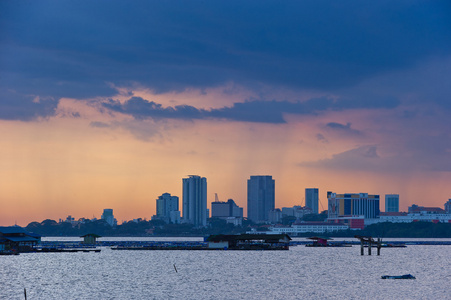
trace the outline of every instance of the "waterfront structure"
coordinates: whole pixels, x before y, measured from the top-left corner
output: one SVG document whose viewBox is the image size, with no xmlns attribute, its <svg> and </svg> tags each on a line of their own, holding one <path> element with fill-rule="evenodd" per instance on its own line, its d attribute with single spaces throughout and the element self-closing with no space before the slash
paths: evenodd
<svg viewBox="0 0 451 300">
<path fill-rule="evenodd" d="M 385 197 L 385 212 L 399 212 L 399 195 L 397 194 L 386 194 Z"/>
<path fill-rule="evenodd" d="M 309 208 L 314 212 L 312 213 L 318 214 L 319 212 L 318 206 L 319 200 L 319 189 L 317 188 L 306 188 L 305 191 L 305 206 Z"/>
<path fill-rule="evenodd" d="M 104 209 L 103 213 L 101 217 L 101 219 L 105 220 L 106 224 L 107 223 L 111 226 L 115 226 L 117 225 L 117 221 L 114 217 L 113 213 L 113 209 Z"/>
<path fill-rule="evenodd" d="M 288 234 L 292 236 L 295 236 L 299 234 L 308 233 L 322 233 L 338 231 L 342 230 L 346 230 L 350 228 L 348 225 L 339 223 L 314 222 L 302 222 L 300 223 L 296 223 L 290 226 L 278 226 L 270 227 L 267 234 Z"/>
<path fill-rule="evenodd" d="M 367 193 L 354 193 L 338 194 L 331 192 L 327 192 L 328 204 L 328 219 L 332 221 L 338 221 L 339 218 L 347 217 L 364 216 L 365 220 L 368 219 L 373 219 L 377 218 L 380 214 L 380 195 L 370 195 Z"/>
<path fill-rule="evenodd" d="M 7 252 L 11 252 L 15 253 L 32 251 L 35 247 L 35 246 L 41 242 L 41 236 L 30 232 L 19 226 L 9 226 L 3 227 L 3 225 L 0 229 L 0 253 Z"/>
<path fill-rule="evenodd" d="M 183 222 L 192 224 L 197 227 L 207 226 L 208 211 L 207 208 L 207 182 L 205 177 L 201 177 L 197 175 L 191 175 L 187 178 L 183 178 Z"/>
<path fill-rule="evenodd" d="M 82 244 L 92 245 L 96 244 L 97 240 L 97 238 L 98 238 L 102 237 L 98 235 L 93 233 L 89 233 L 82 236 L 83 240 Z"/>
<path fill-rule="evenodd" d="M 422 210 L 424 211 L 420 211 L 405 213 L 407 212 L 389 213 L 391 212 L 382 213 L 376 223 L 382 222 L 401 223 L 422 222 L 445 223 L 451 223 L 451 214 L 448 214 L 443 211 L 433 212 L 429 211 Z"/>
<path fill-rule="evenodd" d="M 257 223 L 266 222 L 269 220 L 269 212 L 275 208 L 275 182 L 271 176 L 265 175 L 267 176 L 250 176 L 248 183 L 247 193 L 248 193 L 247 201 L 248 219 L 249 219 Z"/>
<path fill-rule="evenodd" d="M 208 246 L 209 249 L 248 250 L 289 250 L 289 243 L 291 239 L 287 234 L 243 234 L 239 235 L 212 235 L 207 238 Z"/>
<path fill-rule="evenodd" d="M 180 224 L 179 198 L 178 196 L 173 196 L 169 193 L 163 193 L 156 201 L 156 218 L 164 221 L 167 223 Z"/>
</svg>

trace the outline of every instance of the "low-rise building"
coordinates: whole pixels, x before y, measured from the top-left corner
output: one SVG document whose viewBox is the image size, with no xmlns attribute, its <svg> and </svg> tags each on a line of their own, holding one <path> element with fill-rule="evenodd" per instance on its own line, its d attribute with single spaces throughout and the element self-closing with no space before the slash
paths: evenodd
<svg viewBox="0 0 451 300">
<path fill-rule="evenodd" d="M 294 207 L 282 207 L 282 217 L 288 216 L 292 216 L 300 219 L 304 217 L 305 215 L 314 213 L 313 210 L 308 207 L 296 206 L 292 206 Z"/>
<path fill-rule="evenodd" d="M 0 227 L 0 252 L 6 251 L 21 252 L 25 252 L 32 251 L 35 246 L 41 241 L 41 236 L 30 232 L 19 226 L 10 226 L 6 227 Z"/>
<path fill-rule="evenodd" d="M 228 223 L 234 224 L 236 226 L 242 225 L 243 217 L 243 209 L 236 204 L 233 199 L 229 199 L 225 202 L 216 201 L 211 203 L 211 212 L 212 210 L 211 217 L 214 218 L 224 219 Z"/>
<path fill-rule="evenodd" d="M 277 208 L 269 211 L 268 215 L 269 221 L 269 223 L 274 224 L 279 223 L 282 219 L 282 211 L 278 208 Z"/>
<path fill-rule="evenodd" d="M 400 213 L 395 214 L 393 213 L 381 213 L 380 218 L 379 216 L 378 222 L 406 223 L 416 222 L 420 221 L 424 222 L 445 223 L 451 223 L 451 214 L 441 213 L 414 212 L 410 213 Z"/>
<path fill-rule="evenodd" d="M 289 244 L 291 239 L 288 235 L 284 234 L 243 234 L 239 235 L 212 235 L 205 239 L 208 243 L 208 248 L 213 249 L 245 250 L 288 250 Z"/>
</svg>

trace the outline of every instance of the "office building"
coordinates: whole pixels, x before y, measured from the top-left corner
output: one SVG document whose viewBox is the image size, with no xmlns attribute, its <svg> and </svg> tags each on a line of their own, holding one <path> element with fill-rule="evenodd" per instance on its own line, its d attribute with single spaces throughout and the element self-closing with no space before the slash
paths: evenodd
<svg viewBox="0 0 451 300">
<path fill-rule="evenodd" d="M 248 182 L 248 195 L 247 204 L 248 214 L 248 218 L 256 223 L 269 221 L 269 212 L 275 208 L 275 182 L 272 178 L 272 176 L 251 176 Z"/>
<path fill-rule="evenodd" d="M 331 220 L 337 219 L 345 217 L 364 216 L 365 219 L 373 219 L 378 217 L 380 213 L 380 195 L 369 195 L 368 193 L 342 194 L 338 194 L 329 192 L 327 193 L 328 201 L 328 219 Z"/>
<path fill-rule="evenodd" d="M 236 204 L 233 199 L 228 199 L 228 201 L 226 202 L 212 202 L 211 205 L 211 211 L 212 209 L 211 217 L 225 218 L 230 217 L 243 217 L 243 208 L 242 208 L 237 205 Z"/>
<path fill-rule="evenodd" d="M 171 223 L 176 224 L 180 223 L 179 199 L 177 196 L 173 196 L 169 193 L 163 193 L 156 201 L 156 210 L 157 212 L 156 217 L 161 220 L 165 221 L 167 223 Z"/>
<path fill-rule="evenodd" d="M 228 223 L 234 224 L 236 226 L 242 225 L 243 217 L 243 208 L 239 207 L 231 198 L 226 202 L 222 202 L 216 201 L 211 203 L 211 218 L 217 218 L 225 220 Z"/>
<path fill-rule="evenodd" d="M 397 194 L 386 194 L 385 197 L 385 212 L 399 212 L 399 195 Z"/>
<path fill-rule="evenodd" d="M 192 224 L 197 227 L 207 226 L 208 211 L 207 208 L 207 182 L 205 177 L 201 177 L 196 175 L 191 175 L 187 178 L 183 178 L 183 222 Z"/>
<path fill-rule="evenodd" d="M 111 226 L 115 226 L 117 225 L 117 221 L 114 217 L 113 213 L 113 209 L 104 209 L 103 213 L 101 217 L 101 219 L 105 220 L 106 224 L 107 223 Z"/>
<path fill-rule="evenodd" d="M 318 214 L 319 212 L 318 206 L 319 200 L 319 192 L 318 188 L 306 188 L 305 191 L 305 206 L 311 209 L 313 212 L 314 213 Z"/>
</svg>

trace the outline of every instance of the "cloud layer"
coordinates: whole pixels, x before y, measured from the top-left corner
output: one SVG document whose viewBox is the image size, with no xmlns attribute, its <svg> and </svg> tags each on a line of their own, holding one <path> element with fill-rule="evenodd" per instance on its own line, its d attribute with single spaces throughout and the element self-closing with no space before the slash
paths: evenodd
<svg viewBox="0 0 451 300">
<path fill-rule="evenodd" d="M 369 78 L 392 71 L 409 69 L 429 57 L 447 56 L 451 54 L 451 30 L 450 5 L 448 1 L 423 2 L 419 1 L 379 1 L 375 3 L 348 1 L 290 1 L 281 3 L 277 1 L 249 1 L 243 2 L 217 1 L 174 1 L 170 3 L 163 1 L 138 1 L 131 5 L 122 1 L 96 1 L 92 3 L 41 1 L 2 1 L 0 8 L 2 12 L 0 38 L 0 91 L 11 90 L 23 95 L 58 98 L 63 97 L 81 98 L 113 95 L 117 92 L 109 84 L 126 85 L 137 83 L 158 91 L 182 90 L 188 87 L 206 88 L 233 81 L 254 89 L 266 86 L 329 91 L 353 86 Z M 8 102 L 14 101 L 31 111 L 29 115 L 52 114 L 41 107 L 27 106 L 28 101 L 18 98 L 13 99 L 3 92 L 0 96 L 0 106 L 6 115 L 10 113 Z M 0 116 L 7 119 L 15 119 L 14 108 L 8 116 Z M 362 100 L 362 106 L 370 105 L 369 101 Z"/>
<path fill-rule="evenodd" d="M 107 109 L 132 116 L 136 119 L 145 119 L 149 118 L 158 119 L 181 119 L 185 120 L 206 119 L 221 119 L 237 121 L 264 123 L 286 123 L 284 116 L 285 114 L 308 115 L 315 115 L 322 112 L 329 111 L 339 111 L 347 109 L 368 108 L 392 108 L 397 102 L 386 103 L 382 101 L 372 103 L 371 106 L 363 107 L 361 102 L 348 99 L 315 98 L 302 102 L 278 101 L 265 101 L 253 99 L 245 102 L 235 103 L 230 107 L 225 107 L 214 109 L 201 109 L 188 105 L 179 105 L 172 107 L 165 107 L 161 104 L 146 100 L 140 97 L 133 97 L 124 102 L 112 100 L 102 104 Z M 329 123 L 327 127 L 344 130 L 354 134 L 359 132 L 350 128 L 350 124 L 346 125 L 342 125 L 337 123 Z"/>
</svg>

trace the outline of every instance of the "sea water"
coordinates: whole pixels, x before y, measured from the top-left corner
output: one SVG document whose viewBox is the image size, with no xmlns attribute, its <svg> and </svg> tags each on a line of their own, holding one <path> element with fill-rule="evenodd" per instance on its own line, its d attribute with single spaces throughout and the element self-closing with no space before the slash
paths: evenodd
<svg viewBox="0 0 451 300">
<path fill-rule="evenodd" d="M 115 251 L 104 247 L 100 253 L 32 253 L 15 256 L 0 256 L 0 299 L 24 299 L 24 288 L 28 299 L 304 299 L 451 299 L 451 246 L 431 246 L 411 245 L 406 248 L 381 248 L 381 256 L 367 254 L 360 256 L 360 246 L 341 248 L 315 248 L 300 246 L 291 247 L 289 251 L 166 251 L 162 250 L 148 251 Z M 410 274 L 415 276 L 416 280 L 382 280 L 381 275 L 397 275 Z"/>
</svg>

